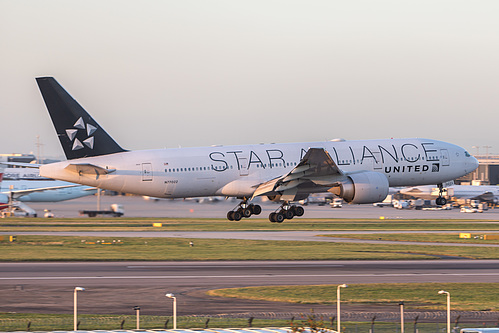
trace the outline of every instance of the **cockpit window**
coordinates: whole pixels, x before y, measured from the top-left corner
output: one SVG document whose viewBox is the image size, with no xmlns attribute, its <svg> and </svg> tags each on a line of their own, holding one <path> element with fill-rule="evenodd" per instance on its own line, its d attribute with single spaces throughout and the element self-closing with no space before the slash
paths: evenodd
<svg viewBox="0 0 499 333">
<path fill-rule="evenodd" d="M 471 157 L 471 156 L 466 150 L 465 152 L 465 156 L 467 157 Z"/>
</svg>

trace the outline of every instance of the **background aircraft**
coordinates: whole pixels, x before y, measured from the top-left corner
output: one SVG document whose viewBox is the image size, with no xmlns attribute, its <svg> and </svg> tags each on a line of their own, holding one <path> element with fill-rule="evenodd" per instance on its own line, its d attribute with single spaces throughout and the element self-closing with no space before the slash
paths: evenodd
<svg viewBox="0 0 499 333">
<path fill-rule="evenodd" d="M 499 186 L 473 185 L 453 185 L 444 188 L 444 194 L 446 197 L 464 200 L 468 199 L 475 200 L 479 200 L 483 202 L 496 203 L 498 202 L 499 194 Z M 439 193 L 439 189 L 432 186 L 418 186 L 398 190 L 401 194 L 408 195 L 418 198 L 429 200 L 436 199 Z"/>
<path fill-rule="evenodd" d="M 86 186 L 57 180 L 40 177 L 37 169 L 11 168 L 5 168 L 3 174 L 3 179 L 0 180 L 0 210 L 9 209 L 14 210 L 16 209 L 24 211 L 30 215 L 36 215 L 36 211 L 22 202 L 56 202 L 69 200 L 95 194 L 98 190 L 94 187 Z"/>
</svg>

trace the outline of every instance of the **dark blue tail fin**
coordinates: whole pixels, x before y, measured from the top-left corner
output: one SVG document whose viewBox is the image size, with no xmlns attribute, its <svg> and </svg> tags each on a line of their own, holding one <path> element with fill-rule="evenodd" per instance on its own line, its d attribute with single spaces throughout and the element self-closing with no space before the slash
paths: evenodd
<svg viewBox="0 0 499 333">
<path fill-rule="evenodd" d="M 38 85 L 48 110 L 67 159 L 72 159 L 110 154 L 127 151 L 120 147 L 78 103 L 76 100 L 71 97 L 53 77 L 42 77 L 36 79 Z"/>
</svg>

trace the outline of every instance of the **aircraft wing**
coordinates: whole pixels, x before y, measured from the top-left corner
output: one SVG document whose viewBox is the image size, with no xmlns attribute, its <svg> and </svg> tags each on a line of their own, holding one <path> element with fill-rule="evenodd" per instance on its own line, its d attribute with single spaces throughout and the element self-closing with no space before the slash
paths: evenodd
<svg viewBox="0 0 499 333">
<path fill-rule="evenodd" d="M 20 190 L 14 190 L 6 192 L 3 193 L 6 194 L 10 195 L 11 199 L 15 200 L 25 195 L 31 194 L 32 193 L 41 192 L 49 190 L 54 190 L 66 188 L 82 186 L 83 185 L 77 184 L 73 184 L 69 185 L 65 185 L 48 187 Z"/>
<path fill-rule="evenodd" d="M 477 195 L 460 196 L 460 198 L 470 199 L 483 201 L 488 202 L 492 202 L 494 201 L 496 197 L 495 197 L 494 193 L 490 192 L 491 191 L 487 191 Z"/>
<path fill-rule="evenodd" d="M 14 162 L 0 162 L 0 164 L 6 165 L 9 166 L 14 166 L 28 168 L 39 168 L 41 164 L 30 163 Z"/>
<path fill-rule="evenodd" d="M 273 179 L 258 185 L 252 197 L 264 195 L 274 195 L 278 193 L 283 195 L 283 200 L 289 200 L 284 196 L 288 196 L 291 202 L 291 196 L 295 196 L 301 188 L 305 192 L 311 193 L 317 191 L 311 191 L 310 189 L 322 187 L 329 188 L 336 186 L 341 178 L 343 174 L 331 157 L 328 152 L 321 148 L 310 148 L 296 167 L 287 174 Z"/>
</svg>

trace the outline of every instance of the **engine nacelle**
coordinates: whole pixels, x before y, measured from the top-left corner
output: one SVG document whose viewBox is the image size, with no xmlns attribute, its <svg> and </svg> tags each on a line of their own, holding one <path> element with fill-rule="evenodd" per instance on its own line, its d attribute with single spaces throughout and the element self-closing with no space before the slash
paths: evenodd
<svg viewBox="0 0 499 333">
<path fill-rule="evenodd" d="M 342 182 L 339 187 L 335 187 L 329 190 L 331 192 L 339 196 L 348 202 L 359 204 L 380 202 L 384 200 L 388 194 L 389 190 L 389 183 L 387 177 L 383 174 L 377 172 L 367 171 L 348 175 L 348 179 Z"/>
</svg>

